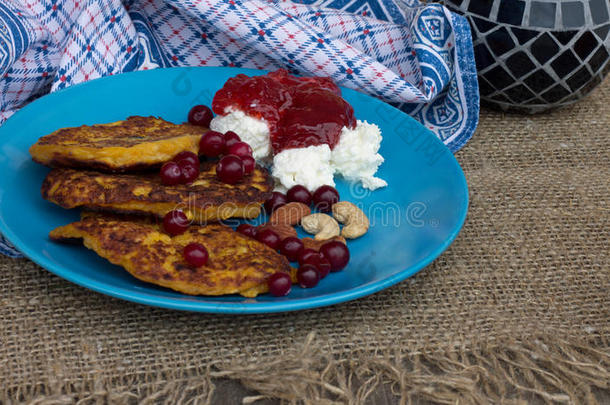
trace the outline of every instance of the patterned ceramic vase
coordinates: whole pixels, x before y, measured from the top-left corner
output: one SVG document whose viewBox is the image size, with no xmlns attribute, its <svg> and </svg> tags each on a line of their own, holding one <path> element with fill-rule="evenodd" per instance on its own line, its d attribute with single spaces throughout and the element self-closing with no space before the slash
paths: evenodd
<svg viewBox="0 0 610 405">
<path fill-rule="evenodd" d="M 482 101 L 505 110 L 534 113 L 569 104 L 581 99 L 600 83 L 610 69 L 610 0 L 445 0 L 445 5 L 467 16 L 471 26 Z"/>
</svg>

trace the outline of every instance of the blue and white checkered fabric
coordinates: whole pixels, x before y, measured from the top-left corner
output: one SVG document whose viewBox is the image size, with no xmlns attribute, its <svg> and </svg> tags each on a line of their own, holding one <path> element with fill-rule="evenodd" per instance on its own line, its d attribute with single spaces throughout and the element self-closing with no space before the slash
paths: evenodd
<svg viewBox="0 0 610 405">
<path fill-rule="evenodd" d="M 240 0 L 4 0 L 0 4 L 0 124 L 28 102 L 49 92 L 99 77 L 130 71 L 175 66 L 230 66 L 273 70 L 282 66 L 297 73 L 332 77 L 338 84 L 365 92 L 398 106 L 428 127 L 454 152 L 472 136 L 478 121 L 479 105 L 478 88 L 469 26 L 464 18 L 437 4 L 421 5 L 417 0 Z M 13 256 L 19 254 L 1 238 L 0 253 Z"/>
</svg>

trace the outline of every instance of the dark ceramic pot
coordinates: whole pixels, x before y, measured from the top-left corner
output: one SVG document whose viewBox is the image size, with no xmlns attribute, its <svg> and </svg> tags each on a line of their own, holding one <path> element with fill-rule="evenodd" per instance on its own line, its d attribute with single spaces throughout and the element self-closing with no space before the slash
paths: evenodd
<svg viewBox="0 0 610 405">
<path fill-rule="evenodd" d="M 506 110 L 534 113 L 569 104 L 582 98 L 601 82 L 610 69 L 610 0 L 445 0 L 445 6 L 467 16 L 471 26 L 482 102 Z"/>
</svg>

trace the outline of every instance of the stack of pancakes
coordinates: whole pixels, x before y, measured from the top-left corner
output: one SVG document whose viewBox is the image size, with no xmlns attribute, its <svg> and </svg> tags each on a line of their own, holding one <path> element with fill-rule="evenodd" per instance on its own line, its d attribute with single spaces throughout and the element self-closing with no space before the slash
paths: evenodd
<svg viewBox="0 0 610 405">
<path fill-rule="evenodd" d="M 85 207 L 81 220 L 51 231 L 50 237 L 55 240 L 83 239 L 85 245 L 114 264 L 121 265 L 136 278 L 189 294 L 205 295 L 240 294 L 251 298 L 267 290 L 266 277 L 277 271 L 291 271 L 288 261 L 274 250 L 259 242 L 242 235 L 217 222 L 229 218 L 256 218 L 260 213 L 262 204 L 271 194 L 273 182 L 266 169 L 257 166 L 253 173 L 233 186 L 217 180 L 214 161 L 202 163 L 200 176 L 193 183 L 168 186 L 161 184 L 159 167 L 182 151 L 198 152 L 199 139 L 208 129 L 187 124 L 177 125 L 155 117 L 132 117 L 114 123 L 61 129 L 41 138 L 29 150 L 36 162 L 52 167 L 42 185 L 42 197 L 67 209 Z M 172 237 L 163 231 L 158 219 L 174 209 L 181 209 L 193 223 L 184 234 Z M 184 246 L 197 241 L 207 248 L 209 255 L 208 265 L 193 269 L 182 256 Z"/>
</svg>

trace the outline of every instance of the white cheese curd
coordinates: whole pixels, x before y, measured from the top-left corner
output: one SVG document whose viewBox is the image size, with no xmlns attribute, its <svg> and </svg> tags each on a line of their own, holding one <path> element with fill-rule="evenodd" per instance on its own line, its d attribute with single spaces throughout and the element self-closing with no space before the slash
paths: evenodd
<svg viewBox="0 0 610 405">
<path fill-rule="evenodd" d="M 387 182 L 374 176 L 377 171 L 379 166 L 384 162 L 384 158 L 378 153 L 382 138 L 380 130 L 378 126 L 364 121 L 358 121 L 356 128 L 351 129 L 343 127 L 339 142 L 332 151 L 331 160 L 331 164 L 334 170 L 343 176 L 347 181 L 361 182 L 363 187 L 372 190 L 387 186 Z"/>
<path fill-rule="evenodd" d="M 254 118 L 245 114 L 243 111 L 229 107 L 225 111 L 225 115 L 218 115 L 211 120 L 210 129 L 222 133 L 229 131 L 233 131 L 239 135 L 241 140 L 249 144 L 253 150 L 253 157 L 257 160 L 264 160 L 271 155 L 270 132 L 267 123 L 263 120 Z"/>
<path fill-rule="evenodd" d="M 304 148 L 287 149 L 275 155 L 273 159 L 272 174 L 281 185 L 276 188 L 276 190 L 286 190 L 298 184 L 302 185 L 312 192 L 322 185 L 335 185 L 333 178 L 334 170 L 330 164 L 331 152 L 329 145 L 323 144 L 324 145 L 311 146 Z"/>
</svg>

